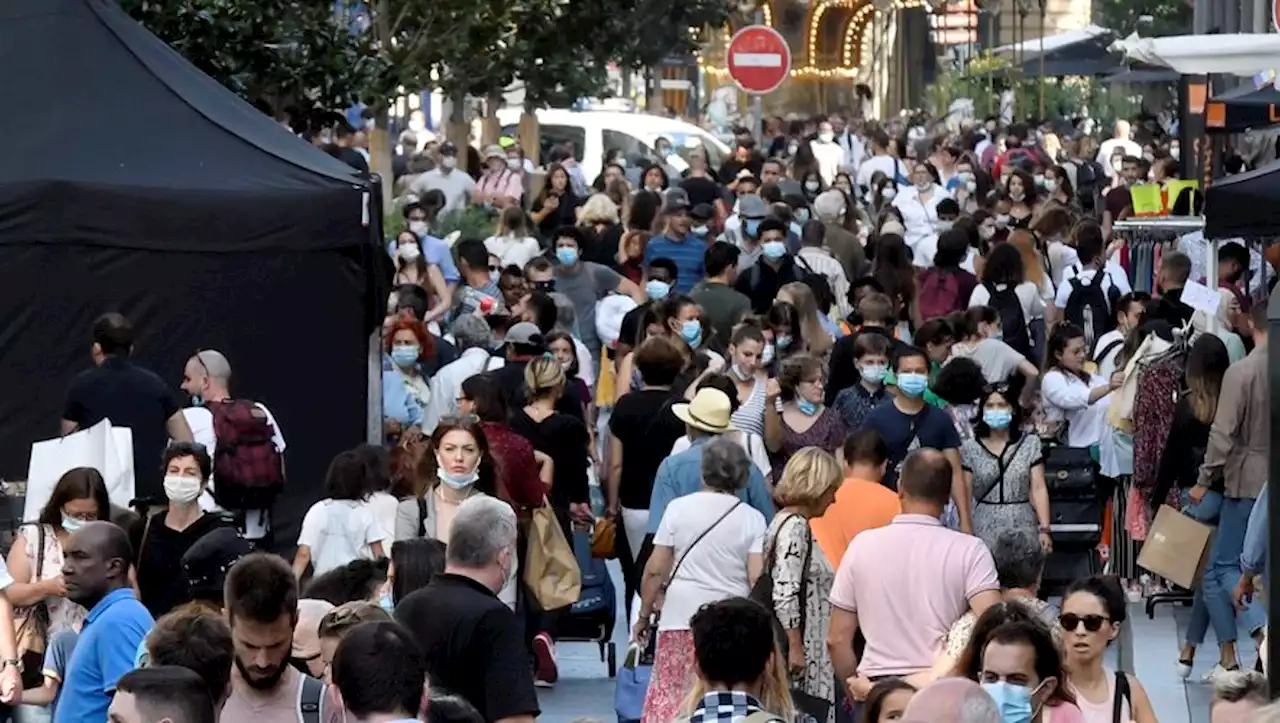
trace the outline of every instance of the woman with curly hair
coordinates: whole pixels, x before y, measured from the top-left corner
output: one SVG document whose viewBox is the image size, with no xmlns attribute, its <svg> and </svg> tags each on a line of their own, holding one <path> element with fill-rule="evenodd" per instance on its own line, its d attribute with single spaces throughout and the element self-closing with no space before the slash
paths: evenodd
<svg viewBox="0 0 1280 723">
<path fill-rule="evenodd" d="M 811 354 L 799 354 L 785 361 L 781 366 L 777 379 L 770 381 L 766 390 L 764 432 L 765 441 L 774 461 L 772 479 L 780 479 L 786 461 L 802 449 L 811 446 L 832 452 L 843 443 L 846 432 L 843 420 L 837 410 L 825 405 L 825 372 L 823 363 Z"/>
</svg>

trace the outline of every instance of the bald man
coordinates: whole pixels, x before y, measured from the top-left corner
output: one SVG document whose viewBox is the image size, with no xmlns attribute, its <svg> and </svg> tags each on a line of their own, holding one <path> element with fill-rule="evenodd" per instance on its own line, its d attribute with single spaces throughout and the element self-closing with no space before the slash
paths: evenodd
<svg viewBox="0 0 1280 723">
<path fill-rule="evenodd" d="M 943 678 L 925 687 L 913 696 L 907 706 L 902 719 L 903 723 L 1001 723 L 1000 713 L 993 699 L 976 682 L 963 678 Z"/>
<path fill-rule="evenodd" d="M 204 445 L 212 458 L 215 454 L 217 442 L 213 424 L 213 415 L 206 405 L 231 400 L 230 386 L 232 369 L 228 358 L 219 351 L 208 349 L 198 352 L 187 360 L 183 372 L 182 390 L 191 397 L 193 406 L 183 410 L 183 414 L 190 428 L 195 441 Z M 268 519 L 264 510 L 228 510 L 236 513 L 243 512 L 241 531 L 247 540 L 258 540 L 264 537 L 268 528 Z M 287 444 L 271 411 L 259 402 L 254 405 L 262 411 L 272 431 L 272 440 L 278 453 L 283 455 Z M 215 511 L 221 509 L 215 500 L 216 474 L 199 499 L 201 511 Z"/>
<path fill-rule="evenodd" d="M 72 535 L 64 547 L 64 563 L 62 568 L 67 598 L 89 610 L 80 637 L 70 658 L 56 712 L 55 723 L 105 720 L 117 680 L 135 667 L 137 649 L 154 622 L 148 611 L 136 598 L 129 579 L 130 560 L 134 557 L 126 532 L 111 522 L 90 522 Z"/>
</svg>

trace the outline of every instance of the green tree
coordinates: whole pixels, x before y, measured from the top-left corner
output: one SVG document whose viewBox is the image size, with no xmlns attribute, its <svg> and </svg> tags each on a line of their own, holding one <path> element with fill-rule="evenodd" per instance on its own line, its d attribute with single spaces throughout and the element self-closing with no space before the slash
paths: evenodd
<svg viewBox="0 0 1280 723">
<path fill-rule="evenodd" d="M 1184 34 L 1192 32 L 1193 6 L 1189 0 L 1095 0 L 1093 5 L 1095 20 L 1100 26 L 1115 30 L 1122 38 L 1136 31 L 1142 36 L 1162 36 Z M 1152 19 L 1149 24 L 1138 21 L 1146 15 Z"/>
<path fill-rule="evenodd" d="M 275 111 L 291 105 L 303 110 L 347 108 L 386 70 L 386 61 L 369 35 L 354 32 L 336 16 L 333 0 L 293 0 L 286 2 L 257 2 L 253 0 L 186 0 L 177 3 L 152 0 L 119 0 L 124 10 L 208 75 L 251 102 L 264 103 Z"/>
</svg>

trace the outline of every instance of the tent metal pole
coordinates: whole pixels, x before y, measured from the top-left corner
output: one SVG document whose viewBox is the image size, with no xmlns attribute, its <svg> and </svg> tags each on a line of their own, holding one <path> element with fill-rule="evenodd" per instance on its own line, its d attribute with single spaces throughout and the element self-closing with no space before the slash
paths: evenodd
<svg viewBox="0 0 1280 723">
<path fill-rule="evenodd" d="M 382 361 L 381 338 L 381 330 L 377 329 L 370 335 L 368 347 L 367 366 L 368 375 L 367 380 L 367 443 L 374 445 L 381 445 L 384 439 L 383 428 Z"/>
</svg>

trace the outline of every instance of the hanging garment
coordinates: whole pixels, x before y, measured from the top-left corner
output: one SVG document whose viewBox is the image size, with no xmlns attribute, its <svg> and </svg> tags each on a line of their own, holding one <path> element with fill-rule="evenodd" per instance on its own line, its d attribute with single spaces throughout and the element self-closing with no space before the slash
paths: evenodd
<svg viewBox="0 0 1280 723">
<path fill-rule="evenodd" d="M 1149 495 L 1156 487 L 1160 462 L 1174 418 L 1177 394 L 1182 384 L 1185 359 L 1182 354 L 1173 354 L 1154 362 L 1142 371 L 1141 382 L 1135 394 L 1132 414 L 1134 442 L 1134 487 Z"/>
</svg>

